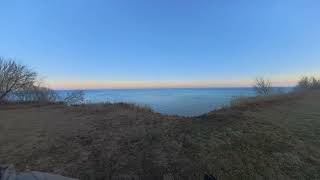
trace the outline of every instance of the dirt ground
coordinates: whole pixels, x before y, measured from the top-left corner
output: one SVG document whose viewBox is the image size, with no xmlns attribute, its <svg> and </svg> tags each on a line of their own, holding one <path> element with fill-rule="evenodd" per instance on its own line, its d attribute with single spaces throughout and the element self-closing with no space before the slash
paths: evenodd
<svg viewBox="0 0 320 180">
<path fill-rule="evenodd" d="M 266 99 L 255 100 L 220 110 L 211 112 L 200 117 L 186 118 L 175 116 L 165 116 L 147 109 L 125 104 L 101 104 L 69 107 L 62 104 L 40 105 L 35 104 L 15 105 L 0 105 L 0 164 L 14 164 L 20 171 L 31 170 L 50 172 L 83 179 L 201 179 L 205 173 L 221 179 L 320 179 L 320 92 L 310 92 L 297 96 L 282 96 Z"/>
</svg>

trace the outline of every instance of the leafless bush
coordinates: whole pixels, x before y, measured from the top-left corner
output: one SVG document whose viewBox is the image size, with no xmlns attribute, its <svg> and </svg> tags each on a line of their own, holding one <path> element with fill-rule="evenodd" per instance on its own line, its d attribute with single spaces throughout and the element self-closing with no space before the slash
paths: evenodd
<svg viewBox="0 0 320 180">
<path fill-rule="evenodd" d="M 320 79 L 317 80 L 315 77 L 312 77 L 311 80 L 311 89 L 320 89 Z"/>
<path fill-rule="evenodd" d="M 299 84 L 295 87 L 298 89 L 308 89 L 309 87 L 309 78 L 307 77 L 302 77 L 298 83 Z"/>
<path fill-rule="evenodd" d="M 84 102 L 84 92 L 81 90 L 75 90 L 71 92 L 67 94 L 68 95 L 64 98 L 64 102 L 70 105 L 75 104 L 80 104 Z"/>
<path fill-rule="evenodd" d="M 22 91 L 31 87 L 34 85 L 37 79 L 37 73 L 33 71 L 24 65 L 16 63 L 14 60 L 10 59 L 5 59 L 0 57 L 0 101 L 2 101 L 7 98 L 8 95 L 13 92 Z"/>
<path fill-rule="evenodd" d="M 271 94 L 272 92 L 272 86 L 270 81 L 263 78 L 257 78 L 255 81 L 255 83 L 254 88 L 258 96 L 259 95 L 266 96 Z"/>
<path fill-rule="evenodd" d="M 33 86 L 26 89 L 22 89 L 24 90 L 14 92 L 15 100 L 19 102 L 55 102 L 59 100 L 57 93 L 53 90 L 49 88 L 38 86 Z"/>
<path fill-rule="evenodd" d="M 296 90 L 311 90 L 320 89 L 320 79 L 316 79 L 315 77 L 302 77 L 298 83 L 297 87 L 296 85 Z"/>
</svg>

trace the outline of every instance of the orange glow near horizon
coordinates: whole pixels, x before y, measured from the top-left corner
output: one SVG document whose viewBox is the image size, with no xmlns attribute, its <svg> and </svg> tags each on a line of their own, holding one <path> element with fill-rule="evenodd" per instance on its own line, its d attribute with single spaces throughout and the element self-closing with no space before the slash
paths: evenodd
<svg viewBox="0 0 320 180">
<path fill-rule="evenodd" d="M 57 89 L 122 89 L 145 88 L 199 88 L 220 87 L 251 87 L 255 81 L 251 80 L 244 80 L 240 81 L 232 80 L 227 80 L 221 81 L 214 80 L 210 81 L 209 80 L 205 81 L 110 81 L 106 82 L 100 81 L 50 81 L 48 84 L 50 88 Z M 296 85 L 297 79 L 293 79 L 287 80 L 280 79 L 278 80 L 271 80 L 273 86 L 291 86 Z"/>
</svg>

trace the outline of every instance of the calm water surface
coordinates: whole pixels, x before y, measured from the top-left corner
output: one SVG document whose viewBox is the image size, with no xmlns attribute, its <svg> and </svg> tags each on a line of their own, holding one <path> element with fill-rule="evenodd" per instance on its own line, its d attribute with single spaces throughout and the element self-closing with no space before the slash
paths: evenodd
<svg viewBox="0 0 320 180">
<path fill-rule="evenodd" d="M 253 96 L 256 94 L 252 88 L 207 88 L 205 89 L 120 89 L 112 90 L 114 89 L 102 90 L 85 90 L 85 96 L 86 102 L 90 103 L 103 102 L 125 102 L 132 103 L 140 105 L 145 105 L 150 106 L 154 110 L 161 113 L 166 114 L 174 115 L 191 116 L 195 116 L 200 115 L 229 104 L 232 99 L 236 97 L 243 96 Z M 58 91 L 62 96 L 69 91 Z M 283 88 L 282 91 L 288 91 L 288 88 Z"/>
</svg>

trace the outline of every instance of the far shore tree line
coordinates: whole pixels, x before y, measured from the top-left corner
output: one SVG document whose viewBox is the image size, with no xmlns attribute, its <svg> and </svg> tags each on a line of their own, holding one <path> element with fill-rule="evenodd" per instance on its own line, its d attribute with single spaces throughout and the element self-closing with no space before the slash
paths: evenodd
<svg viewBox="0 0 320 180">
<path fill-rule="evenodd" d="M 22 64 L 16 62 L 15 60 L 2 58 L 0 56 L 0 103 L 9 101 L 24 102 L 56 102 L 60 101 L 69 104 L 76 104 L 83 103 L 84 99 L 84 92 L 80 90 L 76 90 L 68 93 L 65 97 L 61 97 L 53 90 L 44 85 L 40 79 L 38 73 L 26 66 Z M 316 79 L 315 77 L 303 77 L 298 83 L 294 89 L 295 91 L 316 90 L 314 89 L 320 90 L 320 79 Z M 269 80 L 262 78 L 257 78 L 254 85 L 254 88 L 258 96 L 266 96 L 274 93 L 274 89 L 271 82 Z"/>
</svg>

